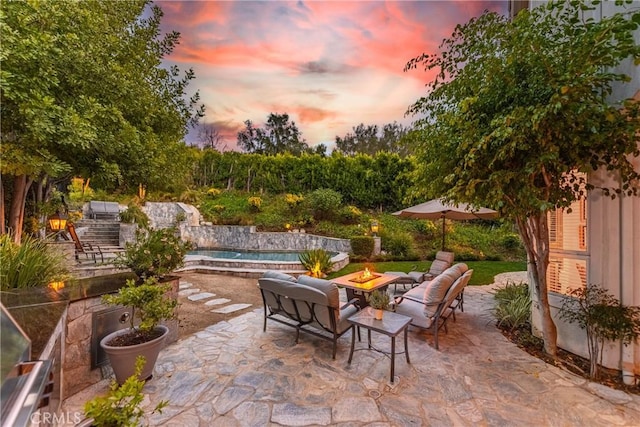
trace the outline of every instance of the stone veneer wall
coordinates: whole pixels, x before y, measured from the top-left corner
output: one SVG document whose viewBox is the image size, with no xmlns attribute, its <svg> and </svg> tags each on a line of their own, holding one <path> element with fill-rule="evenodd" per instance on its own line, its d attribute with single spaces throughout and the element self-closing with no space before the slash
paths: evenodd
<svg viewBox="0 0 640 427">
<path fill-rule="evenodd" d="M 286 232 L 256 232 L 255 226 L 236 226 L 214 225 L 207 223 L 201 223 L 201 218 L 199 212 L 194 206 L 181 203 L 163 203 L 147 202 L 143 209 L 150 219 L 150 223 L 153 228 L 164 228 L 175 225 L 177 213 L 184 213 L 186 217 L 179 225 L 182 240 L 191 241 L 201 248 L 213 248 L 259 250 L 301 251 L 309 249 L 321 248 L 333 252 L 351 252 L 351 245 L 350 240 L 333 238 L 302 233 Z M 135 225 L 125 224 L 129 226 L 134 226 L 133 230 L 126 228 L 124 223 L 121 227 L 121 246 L 135 238 Z"/>
<path fill-rule="evenodd" d="M 255 226 L 182 226 L 181 231 L 182 239 L 194 242 L 198 248 L 215 248 L 234 249 L 257 250 L 302 251 L 308 249 L 321 248 L 333 252 L 351 252 L 351 245 L 350 240 L 333 238 L 303 233 L 283 232 L 256 232 Z"/>
</svg>

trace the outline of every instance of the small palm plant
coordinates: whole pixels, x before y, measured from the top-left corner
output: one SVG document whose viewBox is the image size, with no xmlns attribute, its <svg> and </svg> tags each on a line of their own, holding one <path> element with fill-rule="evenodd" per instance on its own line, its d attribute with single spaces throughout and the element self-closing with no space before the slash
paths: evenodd
<svg viewBox="0 0 640 427">
<path fill-rule="evenodd" d="M 331 255 L 324 249 L 313 249 L 305 251 L 299 255 L 299 259 L 303 266 L 308 272 L 310 276 L 319 278 L 324 277 L 330 272 L 333 266 L 331 259 Z"/>
</svg>

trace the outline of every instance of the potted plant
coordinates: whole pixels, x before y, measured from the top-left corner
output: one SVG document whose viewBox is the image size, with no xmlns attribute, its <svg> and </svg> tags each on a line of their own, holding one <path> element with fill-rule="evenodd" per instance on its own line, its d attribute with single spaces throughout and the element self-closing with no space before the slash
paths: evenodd
<svg viewBox="0 0 640 427">
<path fill-rule="evenodd" d="M 140 406 L 144 398 L 144 396 L 142 392 L 145 382 L 139 379 L 141 373 L 145 364 L 145 358 L 139 355 L 136 360 L 135 371 L 124 383 L 120 385 L 115 381 L 112 382 L 108 393 L 104 396 L 99 396 L 85 403 L 84 410 L 87 419 L 78 426 L 114 427 L 115 426 L 136 426 L 140 425 L 140 420 L 144 416 L 144 412 Z M 162 409 L 169 403 L 163 400 L 156 405 L 152 412 L 162 413 Z"/>
<path fill-rule="evenodd" d="M 184 265 L 184 257 L 193 247 L 191 242 L 182 241 L 178 235 L 176 227 L 170 227 L 153 230 L 139 228 L 136 232 L 136 241 L 125 245 L 125 250 L 119 254 L 114 261 L 115 267 L 123 269 L 130 269 L 142 280 L 151 277 L 161 277 Z"/>
<path fill-rule="evenodd" d="M 100 345 L 108 356 L 118 383 L 123 384 L 135 371 L 135 361 L 138 355 L 145 355 L 146 364 L 139 377 L 144 380 L 150 378 L 158 355 L 163 345 L 169 330 L 166 326 L 158 324 L 161 320 L 174 318 L 177 300 L 166 294 L 172 286 L 158 284 L 158 278 L 150 277 L 139 285 L 132 279 L 127 280 L 126 286 L 122 287 L 117 294 L 103 296 L 103 301 L 108 304 L 125 306 L 132 309 L 129 328 L 116 331 L 107 335 L 100 341 Z M 137 317 L 140 321 L 139 325 L 134 327 L 134 322 Z"/>
<path fill-rule="evenodd" d="M 380 290 L 375 290 L 369 294 L 368 298 L 368 302 L 370 306 L 374 309 L 375 318 L 378 320 L 382 320 L 383 316 L 383 311 L 389 308 L 390 298 L 388 293 L 379 291 Z"/>
</svg>

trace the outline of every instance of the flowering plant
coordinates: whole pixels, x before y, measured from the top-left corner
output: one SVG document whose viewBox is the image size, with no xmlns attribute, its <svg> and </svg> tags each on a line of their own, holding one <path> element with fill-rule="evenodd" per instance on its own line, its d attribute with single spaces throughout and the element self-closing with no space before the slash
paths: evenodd
<svg viewBox="0 0 640 427">
<path fill-rule="evenodd" d="M 152 230 L 137 229 L 136 234 L 136 241 L 132 243 L 127 243 L 124 251 L 118 255 L 114 262 L 115 266 L 122 269 L 131 269 L 139 278 L 144 279 L 151 277 L 161 277 L 184 265 L 184 258 L 187 252 L 193 248 L 193 243 L 182 241 L 178 235 L 175 227 Z"/>
</svg>

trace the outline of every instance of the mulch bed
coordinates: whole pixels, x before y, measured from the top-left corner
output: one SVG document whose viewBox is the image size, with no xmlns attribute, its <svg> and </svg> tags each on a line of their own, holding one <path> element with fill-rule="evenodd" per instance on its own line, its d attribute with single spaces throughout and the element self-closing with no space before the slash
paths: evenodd
<svg viewBox="0 0 640 427">
<path fill-rule="evenodd" d="M 533 336 L 528 328 L 512 330 L 500 328 L 504 336 L 519 347 L 533 356 L 538 358 L 549 364 L 571 372 L 588 380 L 602 384 L 611 388 L 624 391 L 628 393 L 640 395 L 640 385 L 628 385 L 623 383 L 621 372 L 617 370 L 600 367 L 600 379 L 589 379 L 590 361 L 587 359 L 559 348 L 556 359 L 544 352 L 542 339 Z"/>
</svg>

